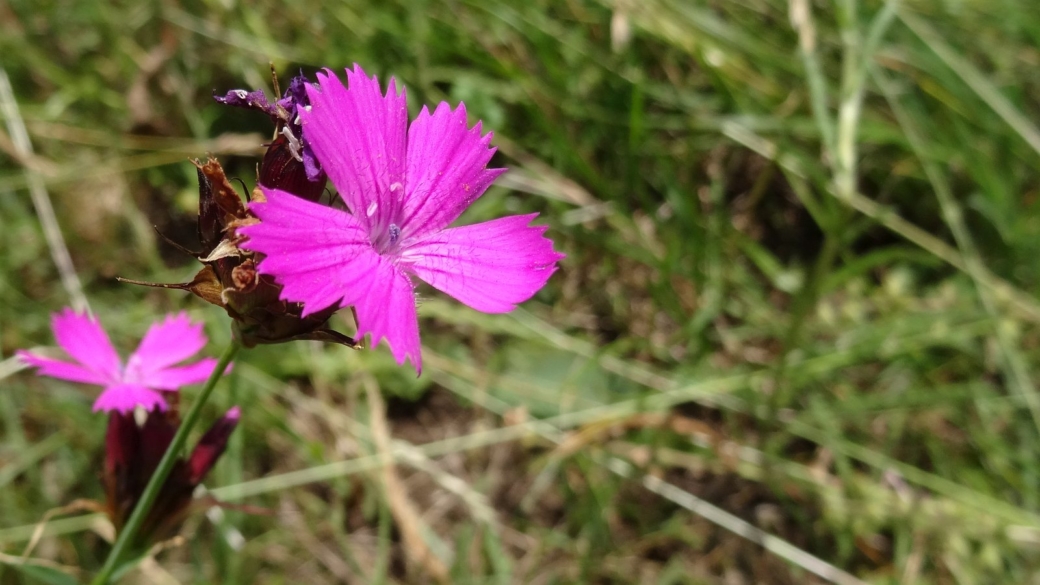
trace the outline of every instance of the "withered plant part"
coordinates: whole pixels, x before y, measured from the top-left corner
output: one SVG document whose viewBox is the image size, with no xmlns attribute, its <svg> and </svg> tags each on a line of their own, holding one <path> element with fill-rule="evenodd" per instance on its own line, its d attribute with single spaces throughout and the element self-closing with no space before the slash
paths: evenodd
<svg viewBox="0 0 1040 585">
<path fill-rule="evenodd" d="M 195 160 L 199 183 L 199 202 L 198 233 L 202 248 L 200 252 L 193 252 L 175 243 L 170 243 L 201 261 L 204 266 L 189 283 L 157 283 L 121 278 L 120 281 L 145 286 L 185 290 L 212 304 L 222 307 L 232 319 L 234 333 L 245 347 L 296 340 L 314 340 L 341 344 L 355 348 L 361 347 L 354 339 L 328 328 L 327 321 L 335 311 L 334 307 L 301 318 L 302 304 L 280 300 L 281 287 L 269 276 L 257 274 L 256 265 L 262 256 L 238 247 L 245 238 L 237 233 L 237 228 L 259 222 L 227 178 L 217 159 L 209 158 L 205 164 Z M 286 152 L 285 144 L 280 139 L 271 144 L 260 170 L 261 180 L 273 182 L 277 188 L 313 191 L 316 183 L 307 179 L 302 164 Z M 261 189 L 253 189 L 252 200 L 263 200 Z"/>
</svg>

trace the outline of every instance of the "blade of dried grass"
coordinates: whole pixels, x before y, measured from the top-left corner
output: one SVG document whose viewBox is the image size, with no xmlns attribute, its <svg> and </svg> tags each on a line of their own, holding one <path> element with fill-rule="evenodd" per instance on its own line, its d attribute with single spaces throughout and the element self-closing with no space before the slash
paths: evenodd
<svg viewBox="0 0 1040 585">
<path fill-rule="evenodd" d="M 375 381 L 369 378 L 364 385 L 370 409 L 370 420 L 372 433 L 377 449 L 377 455 L 385 462 L 380 469 L 380 476 L 385 489 L 385 495 L 389 506 L 401 533 L 409 563 L 415 563 L 423 568 L 427 574 L 442 583 L 450 582 L 448 567 L 451 562 L 450 558 L 442 558 L 434 551 L 445 546 L 434 547 L 427 543 L 427 535 L 430 531 L 397 474 L 394 462 L 397 458 L 391 445 L 391 441 L 386 419 L 386 408 Z"/>
<path fill-rule="evenodd" d="M 69 296 L 72 307 L 78 312 L 90 312 L 90 308 L 64 239 L 42 177 L 35 169 L 25 168 L 26 182 L 53 260 L 58 271 L 63 286 Z M 11 139 L 16 149 L 27 159 L 31 159 L 33 155 L 32 145 L 18 106 L 6 69 L 0 66 L 0 109 L 6 120 Z"/>
<path fill-rule="evenodd" d="M 866 585 L 866 582 L 811 554 L 774 535 L 770 534 L 706 501 L 670 483 L 651 475 L 640 475 L 638 480 L 647 489 L 737 535 L 757 544 L 772 553 L 805 570 L 831 582 L 841 585 Z M 611 457 L 605 460 L 604 465 L 613 472 L 624 477 L 636 477 L 635 469 L 628 463 L 620 459 Z"/>
<path fill-rule="evenodd" d="M 808 571 L 832 582 L 842 585 L 864 585 L 864 582 L 817 557 L 800 549 L 780 538 L 770 534 L 674 485 L 652 476 L 637 474 L 630 464 L 616 457 L 593 456 L 612 473 L 628 478 L 637 477 L 642 485 L 651 491 L 723 528 L 749 540 L 778 556 Z M 536 434 L 564 449 L 558 456 L 554 455 L 546 467 L 545 478 L 557 468 L 552 463 L 570 452 L 565 447 L 569 436 L 559 428 L 547 421 L 540 425 L 534 427 Z M 459 392 L 468 400 L 480 400 L 480 406 L 501 415 L 509 409 L 510 405 L 494 397 L 483 394 L 478 397 L 470 392 Z M 445 386 L 454 391 L 459 391 L 458 383 L 453 380 L 444 380 Z M 428 366 L 432 365 L 429 351 L 426 358 Z M 538 491 L 532 490 L 535 498 Z M 524 499 L 530 505 L 529 499 Z"/>
</svg>

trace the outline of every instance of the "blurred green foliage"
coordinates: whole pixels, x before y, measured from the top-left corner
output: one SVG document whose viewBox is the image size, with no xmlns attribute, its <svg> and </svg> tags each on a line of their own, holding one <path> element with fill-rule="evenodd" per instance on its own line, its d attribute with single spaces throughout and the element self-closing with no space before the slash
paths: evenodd
<svg viewBox="0 0 1040 585">
<path fill-rule="evenodd" d="M 19 348 L 51 344 L 48 315 L 69 303 L 27 191 L 31 172 L 43 179 L 91 305 L 118 345 L 127 350 L 156 316 L 180 308 L 207 322 L 214 354 L 229 337 L 225 315 L 181 293 L 120 286 L 114 275 L 173 282 L 190 278 L 194 264 L 156 237 L 151 226 L 191 248 L 194 241 L 195 172 L 186 159 L 213 153 L 250 187 L 269 126 L 260 115 L 218 107 L 211 93 L 270 86 L 268 61 L 282 76 L 359 63 L 383 79 L 394 76 L 408 88 L 410 107 L 459 100 L 495 134 L 498 164 L 512 169 L 462 220 L 536 210 L 567 258 L 546 289 L 512 316 L 481 315 L 426 289 L 421 307 L 425 371 L 417 380 L 382 348 L 363 352 L 298 343 L 248 351 L 211 411 L 243 403 L 244 421 L 211 483 L 220 497 L 270 512 L 197 515 L 184 530 L 189 539 L 131 577 L 143 583 L 426 582 L 433 574 L 402 538 L 402 525 L 417 521 L 425 544 L 459 583 L 808 583 L 828 566 L 877 583 L 1026 583 L 1040 570 L 1040 401 L 1033 380 L 1040 347 L 1038 170 L 1040 166 L 1040 15 L 1030 1 L 679 0 L 239 2 L 235 0 L 111 2 L 13 0 L 0 6 L 0 53 L 36 154 L 18 156 L 5 125 L 0 163 L 0 360 Z M 10 371 L 10 359 L 0 373 L 0 583 L 63 582 L 62 566 L 95 571 L 108 551 L 87 518 L 55 519 L 27 565 L 17 559 L 43 513 L 79 498 L 98 498 L 103 423 L 83 388 Z M 377 464 L 379 408 L 368 388 L 383 394 L 401 480 L 419 515 L 409 518 Z M 819 565 L 733 533 L 737 517 L 823 562 Z M 710 503 L 734 516 L 714 516 L 692 502 Z"/>
</svg>

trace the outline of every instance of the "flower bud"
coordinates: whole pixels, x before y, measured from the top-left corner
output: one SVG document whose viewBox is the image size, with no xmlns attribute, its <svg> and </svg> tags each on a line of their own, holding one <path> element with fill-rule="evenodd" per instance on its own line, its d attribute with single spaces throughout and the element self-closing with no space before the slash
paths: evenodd
<svg viewBox="0 0 1040 585">
<path fill-rule="evenodd" d="M 278 136 L 268 147 L 259 170 L 259 184 L 265 187 L 283 190 L 299 197 L 312 201 L 318 201 L 324 191 L 326 180 L 323 172 L 320 176 L 320 180 L 311 180 L 300 154 L 294 152 L 292 144 L 289 138 L 284 134 Z"/>
<path fill-rule="evenodd" d="M 156 409 L 139 412 L 144 414 L 143 421 L 138 421 L 138 413 L 114 411 L 110 413 L 106 437 L 106 451 L 104 477 L 107 500 L 106 510 L 117 531 L 121 530 L 140 499 L 147 484 L 172 440 L 181 422 L 175 408 L 166 410 Z M 173 536 L 189 512 L 195 490 L 226 448 L 227 442 L 240 417 L 240 409 L 234 406 L 205 433 L 186 460 L 179 459 L 163 485 L 141 528 L 137 539 L 142 548 Z"/>
</svg>

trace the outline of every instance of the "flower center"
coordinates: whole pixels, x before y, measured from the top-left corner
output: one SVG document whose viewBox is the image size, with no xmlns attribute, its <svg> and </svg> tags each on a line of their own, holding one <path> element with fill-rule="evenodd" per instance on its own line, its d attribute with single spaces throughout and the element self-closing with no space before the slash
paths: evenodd
<svg viewBox="0 0 1040 585">
<path fill-rule="evenodd" d="M 364 211 L 370 222 L 370 239 L 377 252 L 383 255 L 392 255 L 397 253 L 400 249 L 402 237 L 402 227 L 398 223 L 403 203 L 404 185 L 400 182 L 394 182 L 389 187 L 389 191 L 382 202 L 372 201 Z M 388 206 L 381 209 L 383 205 Z"/>
<path fill-rule="evenodd" d="M 121 381 L 127 383 L 137 383 L 141 381 L 142 375 L 142 364 L 139 356 L 131 355 L 127 362 L 126 366 L 122 373 Z"/>
<path fill-rule="evenodd" d="M 396 252 L 398 248 L 398 243 L 401 237 L 401 228 L 395 223 L 391 223 L 383 230 L 377 229 L 373 235 L 372 240 L 373 247 L 381 254 L 387 254 Z"/>
</svg>

